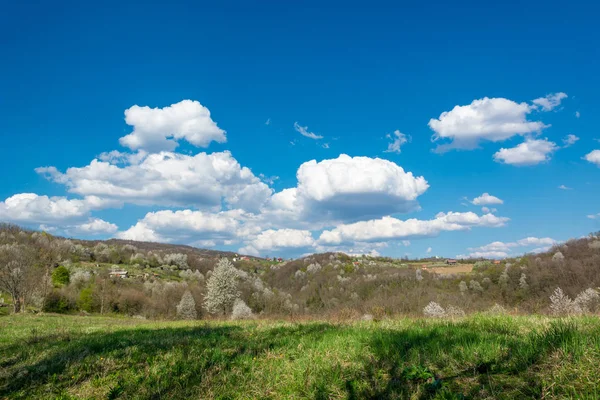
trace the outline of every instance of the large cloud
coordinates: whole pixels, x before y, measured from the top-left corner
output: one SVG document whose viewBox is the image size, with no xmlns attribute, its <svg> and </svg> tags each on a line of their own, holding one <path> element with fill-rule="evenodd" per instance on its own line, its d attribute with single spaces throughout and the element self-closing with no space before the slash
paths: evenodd
<svg viewBox="0 0 600 400">
<path fill-rule="evenodd" d="M 456 106 L 450 111 L 443 112 L 438 119 L 431 119 L 428 125 L 435 133 L 432 139 L 436 141 L 441 140 L 451 140 L 451 143 L 439 145 L 437 151 L 443 151 L 453 149 L 474 149 L 480 141 L 485 140 L 496 142 L 505 140 L 516 135 L 524 135 L 539 132 L 548 126 L 539 121 L 531 121 L 526 118 L 534 108 L 526 103 L 517 103 L 511 100 L 503 98 L 486 98 L 475 100 L 470 104 L 463 106 Z"/>
<path fill-rule="evenodd" d="M 310 231 L 306 230 L 288 229 L 280 229 L 276 230 L 270 229 L 262 232 L 245 247 L 239 248 L 241 253 L 251 254 L 255 255 L 264 253 L 265 251 L 276 250 L 290 250 L 307 249 L 312 248 L 315 242 Z"/>
<path fill-rule="evenodd" d="M 204 241 L 204 244 L 211 242 L 237 241 L 239 237 L 244 237 L 255 231 L 249 230 L 242 225 L 246 214 L 240 210 L 232 210 L 215 213 L 188 210 L 172 211 L 171 209 L 148 213 L 134 225 L 125 231 L 117 233 L 117 238 L 141 241 L 191 243 Z"/>
<path fill-rule="evenodd" d="M 44 225 L 51 229 L 74 230 L 86 234 L 110 233 L 116 231 L 117 226 L 97 218 L 90 218 L 91 211 L 105 207 L 108 203 L 94 196 L 89 196 L 83 199 L 68 199 L 64 197 L 55 197 L 41 196 L 34 193 L 20 193 L 12 196 L 0 203 L 0 221 L 4 221 L 28 225 Z"/>
<path fill-rule="evenodd" d="M 114 161 L 124 161 L 126 165 L 121 166 L 105 161 L 93 160 L 89 165 L 80 168 L 74 167 L 70 168 L 63 174 L 54 167 L 43 167 L 35 170 L 57 182 L 67 185 L 70 192 L 86 196 L 92 195 L 104 198 L 143 205 L 210 207 L 220 207 L 223 197 L 230 206 L 256 211 L 270 196 L 273 191 L 247 168 L 241 166 L 229 151 L 209 154 L 203 153 L 191 156 L 170 152 L 150 154 L 139 159 L 125 158 L 104 158 Z"/>
<path fill-rule="evenodd" d="M 304 221 L 315 221 L 332 224 L 336 222 L 345 222 L 381 216 L 399 212 L 407 212 L 418 208 L 417 197 L 425 192 L 429 186 L 424 177 L 416 177 L 410 172 L 405 172 L 403 168 L 390 161 L 377 158 L 361 157 L 351 157 L 342 153 L 338 158 L 325 160 L 318 162 L 314 160 L 302 164 L 297 172 L 298 184 L 296 188 L 287 189 L 272 196 L 267 212 L 282 217 Z"/>
<path fill-rule="evenodd" d="M 141 149 L 151 152 L 164 151 L 162 150 L 173 151 L 178 145 L 177 140 L 184 139 L 196 147 L 207 147 L 212 140 L 221 143 L 226 141 L 225 131 L 219 128 L 211 118 L 209 110 L 197 101 L 185 100 L 164 108 L 151 108 L 146 106 L 142 107 L 135 105 L 125 111 L 125 120 L 127 124 L 133 126 L 133 132 L 119 139 L 120 144 L 133 150 Z"/>
<path fill-rule="evenodd" d="M 517 166 L 522 166 L 535 165 L 550 160 L 552 153 L 559 148 L 556 144 L 545 139 L 534 140 L 530 139 L 512 148 L 502 148 L 494 154 L 494 161 Z"/>
<path fill-rule="evenodd" d="M 467 230 L 473 227 L 497 227 L 504 226 L 508 219 L 489 214 L 480 216 L 472 212 L 461 213 L 457 212 L 438 213 L 433 220 L 422 220 L 414 219 L 402 220 L 388 216 L 380 219 L 365 221 L 339 226 L 331 230 L 324 231 L 319 238 L 319 243 L 333 245 L 349 242 L 360 241 L 366 242 L 371 241 L 397 240 L 436 236 L 443 231 Z"/>
</svg>

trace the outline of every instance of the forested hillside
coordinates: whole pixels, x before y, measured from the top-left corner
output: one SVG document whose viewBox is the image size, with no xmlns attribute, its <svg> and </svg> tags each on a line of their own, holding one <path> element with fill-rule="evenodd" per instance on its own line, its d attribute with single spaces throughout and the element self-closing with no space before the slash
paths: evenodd
<svg viewBox="0 0 600 400">
<path fill-rule="evenodd" d="M 145 318 L 167 319 L 216 318 L 289 317 L 382 318 L 395 315 L 412 315 L 449 316 L 493 309 L 516 313 L 554 313 L 569 314 L 596 311 L 600 281 L 600 239 L 597 234 L 555 246 L 549 252 L 494 262 L 485 260 L 460 260 L 457 267 L 446 266 L 439 260 L 402 260 L 365 256 L 357 257 L 339 253 L 317 254 L 290 261 L 270 260 L 184 246 L 116 240 L 100 241 L 84 241 L 59 238 L 43 232 L 28 231 L 12 225 L 1 225 L 0 230 L 0 297 L 3 302 L 2 312 L 39 311 L 66 313 L 116 313 Z"/>
</svg>

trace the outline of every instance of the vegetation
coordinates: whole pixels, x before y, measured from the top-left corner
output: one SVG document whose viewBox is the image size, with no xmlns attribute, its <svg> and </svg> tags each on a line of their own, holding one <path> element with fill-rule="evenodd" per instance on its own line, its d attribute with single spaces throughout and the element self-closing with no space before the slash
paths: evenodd
<svg viewBox="0 0 600 400">
<path fill-rule="evenodd" d="M 188 321 L 162 322 L 121 318 L 44 315 L 26 315 L 0 317 L 0 398 L 19 399 L 29 398 L 92 399 L 140 398 L 267 398 L 278 399 L 439 398 L 507 399 L 522 398 L 599 398 L 600 392 L 600 321 L 595 317 L 552 319 L 546 317 L 474 316 L 454 320 L 440 319 L 405 319 L 347 323 L 250 321 L 246 322 Z"/>
<path fill-rule="evenodd" d="M 230 319 L 235 303 L 240 299 L 250 310 L 250 315 L 260 318 L 286 318 L 302 316 L 313 318 L 335 318 L 339 316 L 420 316 L 431 302 L 437 304 L 443 312 L 433 310 L 432 316 L 482 312 L 496 304 L 519 314 L 548 314 L 565 315 L 598 312 L 598 290 L 600 286 L 600 236 L 596 234 L 555 246 L 547 252 L 494 262 L 480 260 L 449 267 L 438 259 L 413 260 L 325 253 L 282 262 L 173 245 L 113 240 L 101 242 L 63 239 L 43 232 L 28 231 L 16 226 L 0 224 L 0 297 L 14 312 L 43 310 L 48 312 L 118 314 L 154 319 L 205 318 L 211 314 Z M 185 292 L 189 292 L 186 302 L 186 313 L 180 312 L 178 307 Z M 0 307 L 0 313 L 7 313 L 7 307 Z M 560 296 L 554 296 L 557 288 L 561 289 Z"/>
</svg>

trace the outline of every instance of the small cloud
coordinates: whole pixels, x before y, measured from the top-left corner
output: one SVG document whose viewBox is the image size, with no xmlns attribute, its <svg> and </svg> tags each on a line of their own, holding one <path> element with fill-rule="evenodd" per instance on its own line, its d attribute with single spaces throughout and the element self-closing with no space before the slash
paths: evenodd
<svg viewBox="0 0 600 400">
<path fill-rule="evenodd" d="M 487 214 L 488 213 L 491 211 L 488 207 L 482 207 L 482 212 Z"/>
<path fill-rule="evenodd" d="M 587 154 L 583 157 L 583 159 L 591 163 L 596 164 L 599 168 L 600 166 L 600 150 L 593 150 L 593 151 Z"/>
<path fill-rule="evenodd" d="M 403 240 L 402 243 L 405 247 L 407 247 L 411 245 L 411 242 L 408 240 Z"/>
<path fill-rule="evenodd" d="M 517 166 L 529 166 L 538 164 L 549 161 L 553 152 L 560 148 L 553 142 L 551 142 L 546 139 L 527 139 L 526 141 L 512 148 L 502 148 L 494 154 L 493 158 L 497 162 Z"/>
<path fill-rule="evenodd" d="M 427 254 L 430 254 L 432 252 L 432 248 L 430 247 L 428 247 L 426 251 Z"/>
<path fill-rule="evenodd" d="M 557 187 L 560 189 L 563 190 L 571 190 L 573 189 L 564 185 L 561 185 Z"/>
<path fill-rule="evenodd" d="M 271 120 L 269 117 L 265 123 L 266 126 L 267 124 L 267 126 L 271 124 Z"/>
<path fill-rule="evenodd" d="M 297 144 L 296 140 L 292 140 L 291 142 L 290 140 L 290 145 L 295 146 Z"/>
<path fill-rule="evenodd" d="M 323 137 L 323 136 L 308 131 L 308 127 L 307 126 L 303 127 L 298 124 L 298 122 L 294 122 L 294 129 L 302 135 L 304 136 L 315 140 L 324 138 Z"/>
<path fill-rule="evenodd" d="M 399 131 L 400 130 L 395 130 L 393 134 L 386 135 L 387 139 L 392 139 L 392 142 L 388 144 L 387 149 L 383 152 L 391 152 L 401 154 L 401 146 L 410 141 L 410 137 L 408 137 L 404 134 Z"/>
<path fill-rule="evenodd" d="M 330 147 L 328 143 L 324 143 L 322 146 L 322 148 L 327 149 L 331 148 Z"/>
<path fill-rule="evenodd" d="M 580 118 L 580 112 L 578 111 L 575 112 L 575 117 L 578 118 Z"/>
<path fill-rule="evenodd" d="M 477 197 L 472 200 L 472 204 L 477 205 L 486 205 L 499 204 L 503 204 L 503 200 L 495 196 L 493 196 L 488 193 L 483 193 L 481 196 Z"/>
<path fill-rule="evenodd" d="M 275 181 L 279 179 L 279 176 L 274 176 L 268 177 L 261 173 L 259 176 L 262 181 L 271 185 L 273 185 Z"/>
<path fill-rule="evenodd" d="M 571 134 L 569 134 L 562 140 L 563 142 L 563 147 L 569 147 L 576 143 L 579 139 L 580 138 L 575 135 Z"/>
<path fill-rule="evenodd" d="M 600 219 L 600 213 L 596 214 L 588 215 L 587 218 L 592 219 Z"/>
<path fill-rule="evenodd" d="M 544 97 L 533 100 L 532 103 L 534 104 L 533 108 L 536 109 L 541 106 L 542 111 L 550 111 L 559 106 L 562 100 L 568 97 L 566 93 L 561 92 L 550 94 Z"/>
</svg>

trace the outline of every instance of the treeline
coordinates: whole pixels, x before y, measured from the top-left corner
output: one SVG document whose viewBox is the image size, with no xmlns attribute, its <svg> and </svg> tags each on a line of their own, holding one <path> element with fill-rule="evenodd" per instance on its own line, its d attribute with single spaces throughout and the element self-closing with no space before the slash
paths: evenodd
<svg viewBox="0 0 600 400">
<path fill-rule="evenodd" d="M 353 257 L 339 253 L 318 254 L 287 262 L 276 262 L 253 258 L 241 260 L 233 254 L 197 250 L 187 247 L 116 241 L 92 242 L 63 239 L 41 232 L 28 231 L 12 225 L 1 225 L 0 230 L 0 301 L 10 302 L 14 313 L 24 310 L 53 312 L 118 313 L 145 318 L 197 318 L 220 317 L 249 318 L 257 316 L 282 317 L 296 316 L 362 318 L 381 318 L 387 315 L 421 315 L 428 306 L 431 314 L 440 313 L 459 315 L 493 308 L 522 313 L 553 313 L 551 298 L 559 287 L 564 298 L 573 302 L 587 289 L 588 296 L 600 286 L 600 237 L 596 234 L 556 246 L 546 253 L 505 260 L 499 264 L 486 261 L 474 261 L 472 274 L 438 275 L 399 260 L 385 258 Z M 596 306 L 591 303 L 584 312 L 596 312 Z"/>
</svg>

